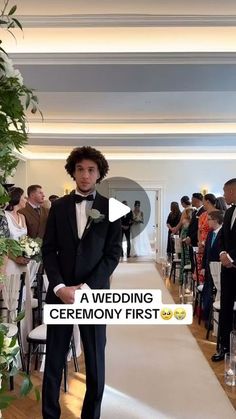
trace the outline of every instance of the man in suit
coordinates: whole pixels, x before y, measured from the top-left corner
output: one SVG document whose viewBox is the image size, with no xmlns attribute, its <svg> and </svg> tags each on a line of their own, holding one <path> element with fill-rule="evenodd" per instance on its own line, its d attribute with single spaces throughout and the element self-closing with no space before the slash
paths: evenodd
<svg viewBox="0 0 236 419">
<path fill-rule="evenodd" d="M 110 285 L 109 280 L 120 259 L 121 251 L 121 221 L 109 222 L 108 213 L 108 199 L 100 195 L 95 189 L 95 185 L 105 177 L 109 169 L 107 161 L 99 151 L 90 147 L 81 147 L 73 150 L 69 156 L 65 167 L 76 183 L 76 190 L 71 194 L 58 199 L 52 204 L 49 215 L 42 249 L 44 265 L 49 281 L 49 287 L 46 299 L 46 303 L 58 303 L 73 304 L 76 290 L 89 288 L 96 289 L 108 289 Z M 81 415 L 82 419 L 99 419 L 104 386 L 106 325 L 79 325 L 83 345 L 86 369 L 86 392 Z M 42 395 L 44 419 L 58 419 L 60 415 L 59 393 L 63 367 L 66 355 L 68 351 L 73 328 L 73 325 L 48 325 L 47 330 L 46 359 Z M 101 216 L 100 223 L 87 216 L 92 208 L 98 210 Z"/>
<path fill-rule="evenodd" d="M 203 206 L 203 195 L 200 193 L 193 193 L 192 196 L 192 206 L 196 208 L 197 209 L 193 212 L 191 220 L 188 229 L 187 236 L 185 241 L 186 245 L 189 245 L 189 252 L 191 263 L 192 268 L 192 272 L 194 272 L 194 260 L 193 247 L 197 247 L 198 245 L 198 219 L 199 217 L 205 210 Z"/>
<path fill-rule="evenodd" d="M 27 233 L 29 237 L 34 238 L 38 237 L 42 239 L 44 235 L 45 231 L 48 214 L 49 210 L 43 206 L 44 200 L 45 197 L 41 185 L 30 185 L 27 190 L 28 200 L 25 207 L 18 212 L 22 213 L 25 216 L 27 228 Z"/>
<path fill-rule="evenodd" d="M 208 328 L 208 324 L 210 312 L 213 302 L 213 293 L 214 285 L 210 270 L 210 262 L 219 262 L 220 260 L 221 231 L 224 216 L 224 212 L 219 210 L 213 210 L 208 215 L 208 222 L 211 229 L 207 236 L 205 244 L 202 262 L 202 268 L 205 279 L 202 293 L 203 307 L 203 313 L 206 324 L 206 328 Z"/>
<path fill-rule="evenodd" d="M 205 210 L 203 206 L 203 195 L 200 193 L 193 193 L 192 196 L 192 206 L 196 208 L 196 209 L 193 213 L 188 229 L 187 237 L 186 240 L 186 244 L 195 247 L 198 245 L 198 219 L 199 217 Z"/>
<path fill-rule="evenodd" d="M 130 256 L 131 243 L 130 240 L 130 230 L 133 220 L 133 214 L 131 210 L 130 212 L 121 218 L 122 235 L 122 239 L 123 241 L 123 236 L 125 236 L 127 243 L 127 258 L 131 257 Z M 125 205 L 127 205 L 127 201 L 123 201 L 121 202 Z M 122 257 L 123 255 L 123 249 L 122 251 Z"/>
<path fill-rule="evenodd" d="M 234 302 L 236 299 L 236 177 L 226 182 L 224 186 L 224 196 L 227 204 L 232 206 L 226 211 L 223 224 L 222 231 L 221 245 L 220 260 L 222 264 L 221 277 L 221 291 L 219 323 L 220 345 L 220 349 L 218 353 L 214 354 L 211 359 L 214 363 L 224 359 L 225 353 L 229 351 L 230 343 L 230 333 L 233 328 L 233 310 Z"/>
</svg>

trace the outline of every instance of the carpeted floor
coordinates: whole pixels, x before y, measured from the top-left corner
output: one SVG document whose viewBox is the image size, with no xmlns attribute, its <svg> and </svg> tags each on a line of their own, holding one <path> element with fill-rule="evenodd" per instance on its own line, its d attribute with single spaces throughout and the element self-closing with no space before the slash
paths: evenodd
<svg viewBox="0 0 236 419">
<path fill-rule="evenodd" d="M 204 357 L 187 326 L 160 325 L 140 326 L 125 325 L 119 326 L 108 326 L 108 337 L 106 363 L 106 389 L 103 404 L 102 419 L 192 419 L 232 419 L 236 417 L 235 411 L 217 380 L 213 372 Z M 174 303 L 153 263 L 121 263 L 113 276 L 112 288 L 158 288 L 162 290 L 162 300 L 166 303 Z"/>
</svg>

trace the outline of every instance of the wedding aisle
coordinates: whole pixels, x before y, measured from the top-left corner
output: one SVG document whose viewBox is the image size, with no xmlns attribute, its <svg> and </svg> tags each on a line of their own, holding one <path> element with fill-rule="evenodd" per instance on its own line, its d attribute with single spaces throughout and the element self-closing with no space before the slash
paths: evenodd
<svg viewBox="0 0 236 419">
<path fill-rule="evenodd" d="M 106 357 L 106 386 L 101 419 L 194 419 L 220 419 L 224 417 L 228 419 L 235 418 L 235 411 L 206 360 L 187 326 L 164 326 L 160 325 L 140 326 L 108 326 L 108 339 Z M 166 303 L 174 303 L 172 298 L 165 286 L 153 263 L 121 263 L 113 275 L 112 288 L 158 288 L 162 290 L 162 300 Z"/>
</svg>

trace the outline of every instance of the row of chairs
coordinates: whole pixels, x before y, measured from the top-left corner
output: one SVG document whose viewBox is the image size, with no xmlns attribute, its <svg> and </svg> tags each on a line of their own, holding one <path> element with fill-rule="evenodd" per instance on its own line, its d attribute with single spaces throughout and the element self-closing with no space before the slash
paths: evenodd
<svg viewBox="0 0 236 419">
<path fill-rule="evenodd" d="M 196 278 L 193 278 L 193 273 L 194 269 L 197 265 L 197 256 L 198 248 L 189 248 L 192 253 L 192 257 L 193 265 L 185 264 L 184 260 L 183 275 L 184 279 L 183 288 L 184 290 L 188 289 L 192 292 L 193 298 L 193 315 L 198 314 L 198 323 L 200 326 L 201 322 L 203 309 L 203 284 L 199 280 L 198 270 L 196 268 L 195 272 Z M 220 342 L 219 325 L 220 303 L 220 276 L 221 266 L 220 262 L 211 262 L 210 266 L 211 274 L 214 284 L 214 291 L 212 297 L 213 302 L 211 307 L 206 335 L 206 339 L 209 339 L 211 330 L 215 331 L 217 338 L 217 350 L 219 350 Z M 179 236 L 174 236 L 174 241 L 173 246 L 174 252 L 172 255 L 170 277 L 171 279 L 172 277 L 175 284 L 177 273 L 180 272 L 181 264 L 181 245 Z M 236 321 L 236 301 L 233 308 L 234 312 L 234 324 Z M 182 254 L 185 255 L 184 250 Z"/>
<path fill-rule="evenodd" d="M 32 329 L 27 336 L 28 350 L 26 354 L 26 363 L 22 343 L 22 332 L 21 328 L 22 322 L 18 320 L 17 324 L 9 322 L 3 322 L 9 329 L 8 335 L 11 337 L 17 335 L 20 351 L 21 369 L 28 374 L 30 374 L 31 368 L 31 361 L 33 354 L 35 357 L 35 361 L 34 368 L 37 369 L 39 364 L 39 356 L 45 356 L 46 350 L 46 339 L 47 327 L 43 322 L 43 309 L 45 302 L 45 297 L 48 284 L 48 280 L 41 265 L 38 270 L 34 284 L 35 296 L 34 300 L 38 301 L 31 307 L 34 312 Z M 22 273 L 19 277 L 19 283 L 17 301 L 17 308 L 15 314 L 17 317 L 24 308 L 25 273 Z M 75 372 L 79 372 L 79 368 L 76 353 L 74 337 L 72 334 L 72 337 L 70 347 L 74 364 Z M 9 310 L 4 305 L 2 300 L 0 305 L 0 309 L 2 314 L 1 317 L 7 319 L 9 316 Z M 67 366 L 67 357 L 66 355 L 64 367 L 64 390 L 67 391 L 67 375 L 68 371 Z M 10 378 L 10 389 L 13 389 L 13 377 Z M 16 280 L 16 278 L 11 278 L 11 280 Z"/>
</svg>

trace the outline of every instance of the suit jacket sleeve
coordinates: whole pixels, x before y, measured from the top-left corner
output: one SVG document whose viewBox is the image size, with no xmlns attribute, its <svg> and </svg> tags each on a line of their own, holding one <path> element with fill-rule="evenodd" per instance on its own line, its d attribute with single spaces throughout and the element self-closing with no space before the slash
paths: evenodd
<svg viewBox="0 0 236 419">
<path fill-rule="evenodd" d="M 221 232 L 220 248 L 220 252 L 225 251 L 226 251 L 233 260 L 234 262 L 232 263 L 236 264 L 236 238 L 234 241 L 234 246 L 232 246 L 232 242 L 229 246 L 229 241 L 228 237 L 229 231 L 229 226 L 231 222 L 232 211 L 231 208 L 227 210 L 225 214 L 224 221 Z"/>
<path fill-rule="evenodd" d="M 211 232 L 209 232 L 207 236 L 206 241 L 204 248 L 203 256 L 202 261 L 202 269 L 206 269 L 207 259 L 207 253 L 210 245 L 210 241 L 212 237 Z"/>
<path fill-rule="evenodd" d="M 44 266 L 51 286 L 54 287 L 64 282 L 59 269 L 57 253 L 58 252 L 56 228 L 55 208 L 53 204 L 50 210 L 46 227 L 46 231 L 44 236 L 42 248 L 42 254 Z"/>
<path fill-rule="evenodd" d="M 110 222 L 105 245 L 104 251 L 104 255 L 100 262 L 94 269 L 91 274 L 87 279 L 86 282 L 89 287 L 95 289 L 100 289 L 105 288 L 110 276 L 118 264 L 121 254 L 122 249 L 121 244 L 121 224 L 120 219 L 114 222 Z"/>
<path fill-rule="evenodd" d="M 192 246 L 193 245 L 197 245 L 196 244 L 198 240 L 198 218 L 195 216 L 194 215 L 191 221 L 189 226 L 187 235 L 190 237 Z"/>
</svg>

